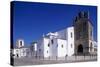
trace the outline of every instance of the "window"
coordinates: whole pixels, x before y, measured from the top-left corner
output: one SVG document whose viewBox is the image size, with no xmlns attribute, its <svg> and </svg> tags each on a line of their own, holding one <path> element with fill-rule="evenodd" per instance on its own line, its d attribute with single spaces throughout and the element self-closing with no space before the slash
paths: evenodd
<svg viewBox="0 0 100 67">
<path fill-rule="evenodd" d="M 87 31 L 87 22 L 83 22 L 83 32 L 82 30 L 83 35 L 86 35 Z"/>
<path fill-rule="evenodd" d="M 85 12 L 84 15 L 85 18 L 88 18 L 88 12 Z"/>
<path fill-rule="evenodd" d="M 57 46 L 58 48 L 58 43 Z"/>
<path fill-rule="evenodd" d="M 15 51 L 18 52 L 18 50 Z"/>
<path fill-rule="evenodd" d="M 71 39 L 72 37 L 72 31 L 71 33 Z"/>
<path fill-rule="evenodd" d="M 92 29 L 90 33 L 91 33 L 91 37 L 92 35 Z"/>
<path fill-rule="evenodd" d="M 48 44 L 48 47 L 50 47 L 50 44 Z"/>
<path fill-rule="evenodd" d="M 48 54 L 48 49 L 47 52 Z"/>
<path fill-rule="evenodd" d="M 52 45 L 54 43 L 52 39 L 51 41 Z"/>
<path fill-rule="evenodd" d="M 23 54 L 27 51 L 23 50 Z"/>
<path fill-rule="evenodd" d="M 61 46 L 63 49 L 63 44 Z"/>
<path fill-rule="evenodd" d="M 83 31 L 86 31 L 87 27 L 86 29 L 87 25 L 87 22 L 84 22 L 83 25 Z"/>
<path fill-rule="evenodd" d="M 22 41 L 20 41 L 20 46 L 22 46 Z"/>
<path fill-rule="evenodd" d="M 93 47 L 91 46 L 93 46 L 91 41 L 90 47 L 90 51 L 92 51 Z"/>
<path fill-rule="evenodd" d="M 71 43 L 71 47 L 72 49 L 72 45 Z"/>
<path fill-rule="evenodd" d="M 19 57 L 18 53 L 17 55 L 16 53 L 17 57 Z"/>
<path fill-rule="evenodd" d="M 41 50 L 42 49 L 39 49 L 39 53 Z"/>
</svg>

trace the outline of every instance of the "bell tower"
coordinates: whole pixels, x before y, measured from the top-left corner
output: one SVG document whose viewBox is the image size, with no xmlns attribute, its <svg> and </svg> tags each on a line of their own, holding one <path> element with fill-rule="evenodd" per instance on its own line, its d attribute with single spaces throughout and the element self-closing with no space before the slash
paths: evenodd
<svg viewBox="0 0 100 67">
<path fill-rule="evenodd" d="M 16 47 L 19 48 L 25 47 L 24 46 L 24 40 L 22 39 L 18 39 L 16 43 Z"/>
<path fill-rule="evenodd" d="M 75 54 L 85 54 L 83 53 L 87 54 L 91 52 L 93 52 L 93 42 L 92 44 L 93 38 L 93 25 L 89 17 L 89 12 L 79 12 L 74 21 L 74 29 L 75 33 L 74 31 L 75 43 Z"/>
</svg>

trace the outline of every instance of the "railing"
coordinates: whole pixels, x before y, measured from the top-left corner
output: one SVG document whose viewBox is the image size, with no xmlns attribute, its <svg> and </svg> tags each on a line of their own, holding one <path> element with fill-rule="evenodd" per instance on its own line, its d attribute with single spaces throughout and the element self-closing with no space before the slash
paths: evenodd
<svg viewBox="0 0 100 67">
<path fill-rule="evenodd" d="M 89 55 L 80 55 L 82 56 L 77 55 L 71 56 L 60 57 L 54 56 L 56 57 L 50 57 L 46 58 L 42 56 L 36 56 L 26 57 L 18 58 L 14 58 L 14 62 L 13 60 L 14 64 L 15 65 L 28 65 L 33 64 L 31 65 L 40 64 L 50 64 L 61 63 L 65 63 L 69 62 L 67 63 L 72 62 L 79 62 L 92 61 L 96 61 L 97 59 L 97 55 L 93 55 L 91 54 Z"/>
<path fill-rule="evenodd" d="M 33 56 L 32 58 L 36 60 L 58 60 L 71 61 L 84 61 L 89 60 L 87 61 L 92 60 L 97 60 L 97 55 L 91 54 L 88 55 L 84 54 L 82 55 L 78 55 L 70 56 L 60 57 L 54 56 L 56 57 L 50 57 L 50 56 L 46 58 L 47 57 L 39 56 Z"/>
</svg>

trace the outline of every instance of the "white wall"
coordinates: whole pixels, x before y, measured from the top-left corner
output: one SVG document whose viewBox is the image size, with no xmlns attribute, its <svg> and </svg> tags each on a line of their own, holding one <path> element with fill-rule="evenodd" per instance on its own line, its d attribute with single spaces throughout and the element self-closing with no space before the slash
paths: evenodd
<svg viewBox="0 0 100 67">
<path fill-rule="evenodd" d="M 20 52 L 20 56 L 23 57 L 27 56 L 27 48 L 23 48 L 19 49 Z"/>
<path fill-rule="evenodd" d="M 67 51 L 66 46 L 67 48 L 66 44 L 67 46 L 67 41 L 66 40 L 58 39 L 57 38 L 58 45 L 57 49 L 58 47 L 57 52 L 58 50 L 58 57 L 65 57 L 67 53 Z M 63 45 L 63 46 L 62 47 L 62 45 Z"/>
<path fill-rule="evenodd" d="M 32 44 L 31 49 L 32 49 L 31 52 L 32 57 L 33 56 L 37 56 L 37 43 L 33 43 L 35 44 Z"/>
<path fill-rule="evenodd" d="M 65 40 L 54 38 L 48 38 L 45 37 L 41 38 L 40 42 L 39 40 L 37 44 L 38 46 L 37 50 L 38 48 L 38 55 L 40 56 L 44 56 L 45 58 L 54 57 L 65 57 L 67 53 L 67 48 L 66 50 L 67 45 L 66 47 L 67 42 L 66 44 L 67 41 Z M 40 54 L 39 52 L 39 48 L 40 49 L 42 50 Z M 63 49 L 61 46 L 63 43 Z M 53 39 L 53 44 L 52 42 Z M 49 48 L 48 46 L 49 43 Z"/>
<path fill-rule="evenodd" d="M 33 46 L 34 51 L 37 51 L 37 44 L 36 42 Z"/>
<path fill-rule="evenodd" d="M 70 56 L 74 54 L 74 27 L 68 27 L 67 31 L 68 35 L 67 34 L 68 38 L 68 42 L 67 44 L 68 50 L 68 56 Z M 72 32 L 72 36 L 71 38 L 71 34 Z"/>
<path fill-rule="evenodd" d="M 50 54 L 52 54 L 51 57 L 56 57 L 57 55 L 57 47 L 58 43 L 57 42 L 57 38 L 52 38 L 51 40 L 50 38 L 51 49 L 50 49 L 52 53 Z M 53 42 L 52 43 L 52 41 L 53 41 Z"/>
<path fill-rule="evenodd" d="M 46 57 L 46 58 L 51 56 L 51 52 L 50 47 L 51 45 L 49 41 L 51 40 L 48 38 L 43 38 L 44 51 L 44 57 Z M 49 43 L 49 48 L 48 46 Z"/>
<path fill-rule="evenodd" d="M 17 54 L 18 54 L 20 58 L 19 51 L 19 49 L 12 49 L 13 57 L 16 58 L 17 58 Z"/>
<path fill-rule="evenodd" d="M 29 48 L 25 48 L 17 49 L 19 48 L 15 49 L 12 49 L 12 51 L 14 55 L 14 56 L 12 57 L 17 58 L 26 57 L 27 55 L 27 49 Z M 18 54 L 18 57 L 17 56 Z"/>
<path fill-rule="evenodd" d="M 44 56 L 44 47 L 43 42 L 44 44 L 43 39 L 44 38 L 42 38 L 38 40 L 37 43 L 37 56 Z M 42 51 L 39 51 L 40 50 Z"/>
<path fill-rule="evenodd" d="M 67 52 L 66 52 L 68 56 L 72 56 L 74 53 L 74 27 L 69 27 L 64 29 L 63 29 L 59 31 L 57 31 L 58 33 L 58 38 L 65 39 L 66 39 L 67 45 L 66 43 L 66 47 L 67 51 L 66 49 Z M 72 33 L 72 39 L 71 36 L 71 31 Z M 72 43 L 72 48 L 71 46 Z"/>
<path fill-rule="evenodd" d="M 92 44 L 92 50 L 89 49 L 89 52 L 94 52 L 94 46 L 96 42 L 91 40 L 89 40 L 89 47 L 91 47 L 91 42 Z"/>
<path fill-rule="evenodd" d="M 52 58 L 57 57 L 65 57 L 67 53 L 67 48 L 66 50 L 67 45 L 66 47 L 67 41 L 65 40 L 54 38 L 43 38 L 44 46 L 44 57 L 47 57 L 45 58 L 50 57 L 54 57 Z M 60 46 L 63 45 L 63 48 Z M 52 42 L 53 39 L 53 44 Z M 49 43 L 49 48 L 48 46 Z M 48 50 L 48 54 L 47 52 Z"/>
<path fill-rule="evenodd" d="M 66 55 L 71 56 L 74 54 L 74 27 L 68 27 L 68 28 L 58 31 L 57 30 L 58 36 L 57 37 L 53 35 L 46 35 L 46 37 L 43 37 L 39 40 L 38 40 L 37 46 L 38 44 L 37 48 L 37 51 L 39 56 L 43 56 L 47 58 L 48 57 L 57 57 L 55 56 L 60 57 L 65 57 Z M 40 54 L 39 49 L 41 49 L 41 53 Z M 53 40 L 53 43 L 50 41 Z M 72 32 L 72 36 L 71 38 L 71 34 Z M 49 43 L 49 48 L 48 46 Z M 62 47 L 63 44 L 63 49 Z"/>
<path fill-rule="evenodd" d="M 58 38 L 63 39 L 67 39 L 67 35 L 66 37 L 67 32 L 66 34 L 67 28 L 66 28 L 58 31 L 57 32 L 58 34 Z"/>
</svg>

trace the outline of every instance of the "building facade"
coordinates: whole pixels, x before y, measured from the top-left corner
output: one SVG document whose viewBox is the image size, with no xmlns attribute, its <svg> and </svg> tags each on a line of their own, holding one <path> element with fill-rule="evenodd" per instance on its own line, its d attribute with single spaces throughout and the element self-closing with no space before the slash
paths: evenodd
<svg viewBox="0 0 100 67">
<path fill-rule="evenodd" d="M 75 39 L 75 53 L 78 54 L 88 54 L 94 52 L 94 51 L 93 47 L 94 49 L 93 44 L 94 40 L 93 35 L 93 25 L 89 17 L 89 12 L 80 12 L 76 17 L 76 18 L 74 22 L 74 29 L 75 33 L 74 31 Z"/>
<path fill-rule="evenodd" d="M 37 56 L 37 42 L 32 42 L 30 48 L 29 47 L 30 50 L 29 51 L 31 56 Z"/>
<path fill-rule="evenodd" d="M 16 46 L 13 50 L 12 48 L 11 51 L 13 58 L 18 58 L 27 57 L 28 55 L 29 48 L 24 47 L 25 43 L 24 45 L 24 40 L 22 39 L 18 39 L 16 42 Z"/>
<path fill-rule="evenodd" d="M 53 57 L 51 58 L 61 57 L 72 56 L 74 53 L 74 27 L 69 27 L 67 28 L 62 30 L 52 33 L 51 32 L 47 34 L 41 38 L 39 38 L 41 39 L 37 41 L 37 55 L 43 57 L 49 58 Z"/>
<path fill-rule="evenodd" d="M 19 58 L 26 57 L 27 56 L 27 52 L 28 48 L 15 48 L 13 49 L 12 50 L 13 54 L 13 58 Z"/>
<path fill-rule="evenodd" d="M 57 31 L 53 33 L 51 33 L 51 32 L 42 37 L 38 42 L 37 40 L 37 49 L 38 47 L 37 51 L 39 56 L 48 57 L 63 57 L 68 56 L 79 55 L 83 55 L 94 54 L 94 52 L 96 52 L 97 47 L 94 47 L 95 43 L 96 45 L 98 44 L 94 41 L 93 32 L 93 25 L 89 17 L 89 12 L 79 12 L 79 13 L 76 17 L 74 21 L 74 23 L 72 27 L 70 27 Z"/>
<path fill-rule="evenodd" d="M 89 17 L 89 13 L 87 12 L 80 12 L 76 17 L 74 21 L 73 26 L 69 27 L 63 29 L 52 33 L 52 32 L 47 33 L 49 34 L 44 35 L 38 40 L 36 42 L 32 42 L 30 47 L 29 48 L 25 48 L 24 45 L 24 41 L 23 39 L 19 39 L 16 43 L 16 47 L 18 48 L 13 49 L 14 58 L 15 57 L 24 57 L 28 56 L 35 57 L 33 56 L 37 57 L 50 58 L 58 58 L 58 57 L 60 58 L 68 56 L 78 55 L 89 54 L 94 54 L 94 51 L 96 54 L 97 50 L 97 47 L 94 46 L 98 44 L 96 43 L 98 42 L 94 41 L 93 32 L 93 25 Z"/>
</svg>

